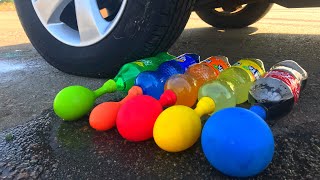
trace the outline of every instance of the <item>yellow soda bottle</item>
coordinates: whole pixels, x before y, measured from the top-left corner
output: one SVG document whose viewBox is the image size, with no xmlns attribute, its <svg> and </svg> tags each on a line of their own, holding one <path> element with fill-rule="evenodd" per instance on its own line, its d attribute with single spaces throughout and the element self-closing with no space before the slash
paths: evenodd
<svg viewBox="0 0 320 180">
<path fill-rule="evenodd" d="M 227 57 L 221 56 L 212 56 L 203 61 L 188 68 L 185 74 L 178 74 L 173 76 L 168 79 L 165 85 L 165 90 L 169 89 L 174 91 L 177 96 L 177 100 L 176 105 L 183 105 L 191 107 L 196 103 L 198 95 L 198 91 L 201 86 L 207 82 L 211 80 L 215 80 L 221 72 L 231 66 L 230 65 Z"/>
<path fill-rule="evenodd" d="M 220 73 L 217 79 L 207 83 L 200 88 L 198 94 L 199 99 L 203 97 L 209 97 L 213 99 L 216 103 L 216 107 L 215 111 L 228 107 L 232 107 L 238 104 L 245 103 L 248 99 L 248 93 L 252 83 L 257 79 L 264 75 L 265 71 L 264 65 L 262 61 L 257 59 L 246 58 L 248 59 L 241 59 L 231 67 L 227 69 Z"/>
</svg>

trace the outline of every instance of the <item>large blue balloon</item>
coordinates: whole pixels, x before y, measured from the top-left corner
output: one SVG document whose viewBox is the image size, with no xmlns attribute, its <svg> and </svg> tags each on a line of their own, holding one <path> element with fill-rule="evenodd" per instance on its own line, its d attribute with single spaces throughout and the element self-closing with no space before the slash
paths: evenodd
<svg viewBox="0 0 320 180">
<path fill-rule="evenodd" d="M 256 175 L 263 171 L 269 164 L 273 158 L 274 150 L 274 141 L 272 133 L 266 122 L 258 115 L 246 109 L 235 107 L 237 108 L 229 108 L 219 111 L 209 118 L 203 129 L 201 139 L 202 147 L 205 155 L 210 163 L 218 170 L 227 175 L 235 177 L 247 177 Z"/>
</svg>

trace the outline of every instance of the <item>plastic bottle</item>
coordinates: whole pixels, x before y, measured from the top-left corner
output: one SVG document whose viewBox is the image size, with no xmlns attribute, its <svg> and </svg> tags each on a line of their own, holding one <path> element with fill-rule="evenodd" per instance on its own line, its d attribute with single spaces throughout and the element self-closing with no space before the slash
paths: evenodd
<svg viewBox="0 0 320 180">
<path fill-rule="evenodd" d="M 265 106 L 270 106 L 276 104 L 280 104 L 277 109 L 283 109 L 277 113 L 287 114 L 298 100 L 300 95 L 301 87 L 305 87 L 308 77 L 307 72 L 300 66 L 295 62 L 291 60 L 287 60 L 278 63 L 271 68 L 269 72 L 266 73 L 265 77 L 258 80 L 254 82 L 249 92 L 249 102 L 252 104 L 259 103 Z M 281 102 L 288 102 L 285 104 Z"/>
<path fill-rule="evenodd" d="M 264 66 L 262 61 L 258 59 L 241 59 L 235 64 L 231 67 L 221 72 L 217 79 L 207 83 L 200 88 L 198 94 L 198 98 L 200 99 L 207 96 L 211 98 L 215 101 L 216 107 L 216 111 L 225 108 L 229 107 L 233 107 L 237 104 L 245 103 L 248 99 L 248 93 L 252 83 L 257 79 L 264 75 L 265 71 Z"/>
<path fill-rule="evenodd" d="M 176 105 L 183 105 L 191 107 L 196 103 L 198 95 L 198 91 L 201 86 L 205 83 L 211 80 L 215 80 L 222 71 L 230 66 L 229 62 L 227 57 L 221 56 L 212 56 L 198 64 L 193 65 L 189 67 L 185 74 L 178 74 L 173 76 L 168 79 L 166 83 L 164 88 L 165 90 L 170 89 L 175 92 L 177 96 L 177 100 Z"/>
<path fill-rule="evenodd" d="M 129 91 L 129 92 L 132 91 L 134 95 L 134 96 L 127 94 L 129 95 L 120 102 L 122 103 L 110 102 L 106 102 L 99 105 L 94 109 L 90 115 L 90 120 L 92 123 L 90 122 L 90 123 L 93 128 L 101 131 L 102 130 L 107 130 L 113 127 L 114 124 L 116 120 L 120 106 L 121 105 L 126 104 L 123 102 L 125 102 L 129 99 L 133 98 L 135 96 L 139 95 L 140 92 L 142 95 L 142 90 L 137 93 L 134 92 L 137 92 L 136 88 L 137 89 L 141 90 L 141 87 L 137 86 L 133 86 Z"/>
<path fill-rule="evenodd" d="M 196 63 L 199 63 L 200 59 L 200 56 L 193 54 L 188 53 L 180 56 L 173 60 L 162 63 L 156 71 L 147 71 L 139 74 L 136 79 L 135 84 L 137 86 L 141 87 L 143 91 L 144 95 L 149 95 L 157 99 L 159 99 L 161 95 L 164 91 L 164 86 L 167 79 L 176 74 L 183 74 L 188 68 L 190 66 Z"/>
<path fill-rule="evenodd" d="M 170 60 L 177 58 L 165 52 L 162 53 L 160 53 L 154 57 L 147 58 L 125 64 L 120 70 L 119 72 L 114 79 L 116 82 L 117 86 L 117 90 L 123 90 L 128 91 L 134 84 L 136 78 L 141 72 L 148 71 L 153 71 L 157 69 L 161 63 Z"/>
</svg>

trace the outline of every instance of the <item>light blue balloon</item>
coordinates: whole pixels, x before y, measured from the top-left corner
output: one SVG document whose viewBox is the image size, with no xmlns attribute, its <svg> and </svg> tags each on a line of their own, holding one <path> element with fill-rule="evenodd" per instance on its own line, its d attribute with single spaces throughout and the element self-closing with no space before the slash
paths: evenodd
<svg viewBox="0 0 320 180">
<path fill-rule="evenodd" d="M 229 108 L 219 111 L 209 118 L 203 129 L 201 139 L 202 147 L 205 155 L 208 160 L 216 169 L 229 176 L 238 177 L 248 177 L 256 175 L 262 172 L 269 165 L 272 160 L 274 152 L 274 140 L 272 132 L 266 122 L 259 116 L 253 112 L 243 108 L 234 107 L 236 108 Z"/>
</svg>

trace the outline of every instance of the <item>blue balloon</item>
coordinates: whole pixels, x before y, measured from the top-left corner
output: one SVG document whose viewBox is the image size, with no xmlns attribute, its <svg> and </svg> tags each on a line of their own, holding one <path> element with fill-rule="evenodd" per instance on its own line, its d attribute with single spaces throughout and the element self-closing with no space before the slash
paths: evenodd
<svg viewBox="0 0 320 180">
<path fill-rule="evenodd" d="M 272 132 L 266 122 L 259 116 L 253 112 L 243 108 L 234 107 L 236 108 L 228 108 L 217 112 L 208 119 L 203 129 L 201 139 L 202 147 L 205 155 L 208 160 L 216 169 L 229 176 L 238 177 L 248 177 L 256 175 L 263 171 L 268 166 L 272 160 L 274 152 L 274 140 Z"/>
<path fill-rule="evenodd" d="M 264 120 L 268 119 L 267 118 L 267 113 L 268 113 L 267 111 L 263 106 L 259 105 L 255 105 L 250 107 L 250 111 L 254 112 L 255 113 L 259 116 Z"/>
</svg>

